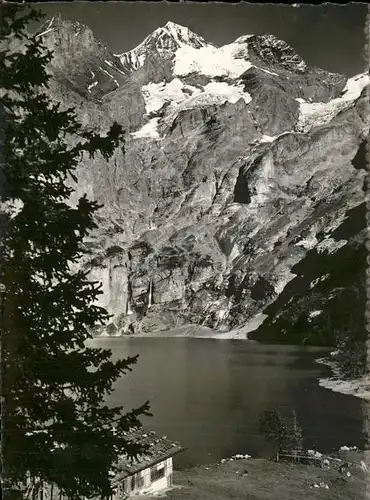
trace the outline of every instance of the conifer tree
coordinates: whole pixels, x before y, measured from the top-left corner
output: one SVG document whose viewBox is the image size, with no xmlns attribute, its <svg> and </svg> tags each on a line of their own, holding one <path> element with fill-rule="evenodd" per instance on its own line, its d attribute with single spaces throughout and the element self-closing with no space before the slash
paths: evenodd
<svg viewBox="0 0 370 500">
<path fill-rule="evenodd" d="M 293 411 L 292 409 L 292 421 L 290 430 L 289 435 L 289 441 L 290 441 L 289 445 L 291 450 L 295 452 L 301 452 L 303 449 L 303 442 L 302 429 L 298 421 L 297 416 L 295 408 Z"/>
<path fill-rule="evenodd" d="M 275 442 L 278 452 L 282 452 L 286 447 L 288 440 L 288 427 L 284 418 L 278 410 L 274 408 L 265 411 L 261 416 L 259 422 L 259 431 L 265 438 L 267 442 Z"/>
<path fill-rule="evenodd" d="M 303 451 L 303 441 L 302 430 L 297 418 L 296 410 L 292 409 L 292 419 L 289 423 L 286 418 L 282 415 L 278 409 L 273 408 L 265 411 L 261 416 L 259 422 L 259 432 L 264 435 L 267 442 L 273 442 L 276 444 L 277 450 L 280 454 L 283 450 L 293 452 L 296 454 Z"/>
<path fill-rule="evenodd" d="M 47 94 L 48 76 L 46 67 L 52 56 L 42 44 L 42 40 L 27 33 L 28 22 L 41 20 L 41 13 L 9 4 L 2 7 L 0 43 L 1 135 L 2 148 L 0 178 L 2 184 L 0 225 L 2 230 L 0 247 L 1 307 L 1 375 L 3 486 L 6 490 L 16 489 L 27 476 L 40 482 L 53 483 L 71 499 L 109 495 L 111 491 L 109 475 L 120 453 L 137 454 L 143 447 L 128 442 L 124 432 L 133 426 L 140 426 L 140 416 L 150 413 L 148 403 L 128 412 L 122 407 L 109 408 L 105 403 L 106 394 L 111 393 L 114 382 L 135 364 L 137 356 L 112 362 L 111 351 L 86 347 L 93 325 L 102 324 L 108 319 L 107 311 L 93 303 L 101 292 L 99 283 L 89 281 L 87 274 L 76 265 L 84 252 L 83 239 L 95 226 L 93 217 L 100 205 L 83 196 L 74 207 L 69 201 L 73 189 L 67 181 L 76 178 L 74 172 L 82 157 L 100 155 L 103 162 L 108 161 L 117 146 L 122 144 L 123 130 L 115 122 L 105 137 L 83 128 L 72 109 L 62 110 L 59 104 L 51 101 Z"/>
</svg>

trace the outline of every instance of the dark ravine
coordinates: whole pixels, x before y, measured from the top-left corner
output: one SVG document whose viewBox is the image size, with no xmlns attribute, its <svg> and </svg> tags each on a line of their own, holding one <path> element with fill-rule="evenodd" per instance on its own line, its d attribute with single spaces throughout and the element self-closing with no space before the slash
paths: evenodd
<svg viewBox="0 0 370 500">
<path fill-rule="evenodd" d="M 117 151 L 111 161 L 85 159 L 78 168 L 75 198 L 84 193 L 104 204 L 97 221 L 98 227 L 86 242 L 91 255 L 81 264 L 104 285 L 101 303 L 114 315 L 110 325 L 96 334 L 126 335 L 167 330 L 191 324 L 223 331 L 242 327 L 251 318 L 264 311 L 269 317 L 254 334 L 254 338 L 329 345 L 339 343 L 337 330 L 323 325 L 336 320 L 333 311 L 344 304 L 354 304 L 345 324 L 356 321 L 356 341 L 364 324 L 359 319 L 364 299 L 364 285 L 360 278 L 365 266 L 364 237 L 364 141 L 369 131 L 367 100 L 368 76 L 360 75 L 351 79 L 309 66 L 284 42 L 270 35 L 242 37 L 220 49 L 183 27 L 170 22 L 147 37 L 139 47 L 125 54 L 112 55 L 87 26 L 55 17 L 38 30 L 48 48 L 55 51 L 49 70 L 52 75 L 48 93 L 65 107 L 74 106 L 82 124 L 105 132 L 114 119 L 126 127 L 125 147 Z M 344 271 L 355 264 L 351 276 Z"/>
</svg>

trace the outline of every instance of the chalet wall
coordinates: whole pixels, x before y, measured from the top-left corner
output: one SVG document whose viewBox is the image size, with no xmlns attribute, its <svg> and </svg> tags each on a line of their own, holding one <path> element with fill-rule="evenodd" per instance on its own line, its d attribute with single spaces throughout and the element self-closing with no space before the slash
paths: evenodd
<svg viewBox="0 0 370 500">
<path fill-rule="evenodd" d="M 161 491 L 171 486 L 172 484 L 173 465 L 172 456 L 154 465 L 136 473 L 124 479 L 121 484 L 117 487 L 116 494 L 113 496 L 113 500 L 122 500 L 127 495 L 131 496 L 131 495 L 147 493 L 153 493 Z"/>
</svg>

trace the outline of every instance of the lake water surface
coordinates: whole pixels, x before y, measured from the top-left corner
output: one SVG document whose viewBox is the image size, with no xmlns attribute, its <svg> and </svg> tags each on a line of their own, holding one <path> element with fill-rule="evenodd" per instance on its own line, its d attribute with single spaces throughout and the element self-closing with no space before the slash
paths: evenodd
<svg viewBox="0 0 370 500">
<path fill-rule="evenodd" d="M 174 458 L 177 468 L 214 462 L 237 453 L 259 456 L 272 449 L 258 433 L 258 420 L 263 411 L 273 406 L 288 414 L 294 407 L 302 427 L 306 445 L 324 452 L 332 451 L 343 445 L 362 446 L 362 431 L 361 399 L 329 391 L 318 385 L 316 378 L 330 376 L 330 370 L 323 365 L 315 363 L 315 359 L 323 356 L 326 352 L 319 348 L 296 346 L 264 345 L 252 341 L 178 338 L 98 338 L 91 342 L 94 346 L 112 349 L 114 358 L 141 355 L 132 373 L 125 376 L 116 383 L 114 392 L 108 399 L 109 404 L 122 405 L 128 410 L 150 399 L 153 417 L 142 419 L 145 425 L 170 438 L 179 441 L 187 450 Z"/>
</svg>

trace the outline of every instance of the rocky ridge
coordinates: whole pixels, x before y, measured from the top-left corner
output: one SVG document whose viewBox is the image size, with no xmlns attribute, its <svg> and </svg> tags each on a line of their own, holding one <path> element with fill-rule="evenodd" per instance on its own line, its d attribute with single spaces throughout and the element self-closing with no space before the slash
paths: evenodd
<svg viewBox="0 0 370 500">
<path fill-rule="evenodd" d="M 102 303 L 114 316 L 110 325 L 99 333 L 117 335 L 167 329 L 186 324 L 196 324 L 222 330 L 238 327 L 278 299 L 295 275 L 292 270 L 313 248 L 319 254 L 331 255 L 364 237 L 364 228 L 348 238 L 336 239 L 331 236 L 346 219 L 348 211 L 363 203 L 365 170 L 354 166 L 353 161 L 370 128 L 367 101 L 368 75 L 358 75 L 349 79 L 308 65 L 289 45 L 271 35 L 246 35 L 221 48 L 210 44 L 186 28 L 170 23 L 152 33 L 136 49 L 114 56 L 93 35 L 87 26 L 54 18 L 39 31 L 47 47 L 55 51 L 49 70 L 53 76 L 49 90 L 51 96 L 67 106 L 75 105 L 79 120 L 87 126 L 105 131 L 114 119 L 127 129 L 125 145 L 108 164 L 101 159 L 87 160 L 79 166 L 76 196 L 85 193 L 105 204 L 98 217 L 98 228 L 85 243 L 91 254 L 82 263 L 103 285 Z"/>
</svg>

